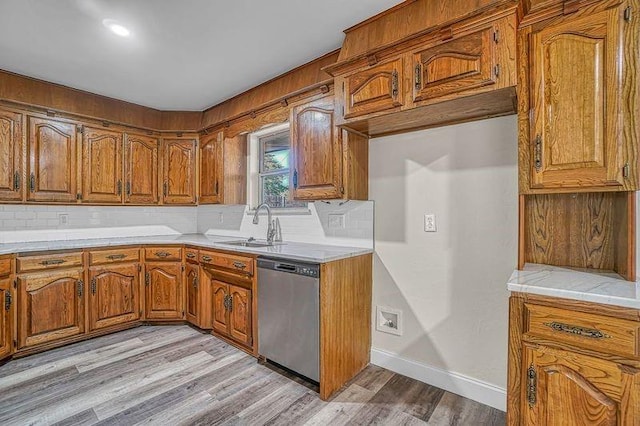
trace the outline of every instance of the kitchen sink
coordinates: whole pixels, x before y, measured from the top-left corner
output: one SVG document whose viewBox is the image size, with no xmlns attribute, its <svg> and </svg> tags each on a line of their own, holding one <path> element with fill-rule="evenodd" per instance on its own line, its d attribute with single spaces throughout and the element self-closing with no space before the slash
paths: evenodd
<svg viewBox="0 0 640 426">
<path fill-rule="evenodd" d="M 246 240 L 239 240 L 235 241 L 221 242 L 219 244 L 236 246 L 247 247 L 257 248 L 262 247 L 268 247 L 273 246 L 273 243 L 257 241 L 253 240 L 254 241 Z"/>
</svg>

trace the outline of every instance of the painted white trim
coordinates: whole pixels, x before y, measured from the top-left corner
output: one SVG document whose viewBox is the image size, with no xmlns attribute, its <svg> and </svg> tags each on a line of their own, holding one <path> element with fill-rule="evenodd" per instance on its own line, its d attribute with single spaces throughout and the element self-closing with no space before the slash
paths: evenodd
<svg viewBox="0 0 640 426">
<path fill-rule="evenodd" d="M 506 390 L 491 384 L 457 373 L 445 370 L 403 358 L 393 353 L 378 349 L 372 348 L 371 353 L 371 363 L 395 372 L 459 395 L 506 412 Z"/>
</svg>

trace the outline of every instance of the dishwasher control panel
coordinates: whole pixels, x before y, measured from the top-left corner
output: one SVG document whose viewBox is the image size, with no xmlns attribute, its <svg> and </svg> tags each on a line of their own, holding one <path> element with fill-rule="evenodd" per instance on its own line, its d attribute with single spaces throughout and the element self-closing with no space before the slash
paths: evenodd
<svg viewBox="0 0 640 426">
<path fill-rule="evenodd" d="M 258 258 L 258 268 L 268 269 L 315 278 L 319 278 L 320 272 L 320 268 L 318 264 L 308 264 L 296 262 L 289 262 L 281 260 Z"/>
</svg>

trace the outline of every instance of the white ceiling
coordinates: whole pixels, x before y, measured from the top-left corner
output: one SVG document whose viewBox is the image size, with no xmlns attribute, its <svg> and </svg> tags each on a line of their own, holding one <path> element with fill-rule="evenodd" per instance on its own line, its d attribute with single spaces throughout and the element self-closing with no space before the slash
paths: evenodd
<svg viewBox="0 0 640 426">
<path fill-rule="evenodd" d="M 399 0 L 154 0 L 0 0 L 0 69 L 33 77 L 163 110 L 202 110 L 340 47 L 344 37 L 343 30 L 400 2 Z M 118 37 L 102 25 L 102 19 L 114 19 L 128 27 L 133 34 L 128 38 Z"/>
</svg>

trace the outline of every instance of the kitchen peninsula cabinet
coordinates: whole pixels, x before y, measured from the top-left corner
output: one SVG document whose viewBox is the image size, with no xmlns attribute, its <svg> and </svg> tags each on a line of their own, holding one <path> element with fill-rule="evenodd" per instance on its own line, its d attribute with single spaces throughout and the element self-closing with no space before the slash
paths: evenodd
<svg viewBox="0 0 640 426">
<path fill-rule="evenodd" d="M 531 65 L 521 70 L 519 89 L 520 107 L 520 148 L 521 192 L 527 193 L 608 190 L 638 190 L 637 169 L 637 107 L 637 96 L 633 95 L 633 82 L 637 77 L 633 67 L 637 60 L 638 28 L 628 2 L 593 2 L 571 13 L 533 24 L 520 31 L 520 61 Z"/>
<path fill-rule="evenodd" d="M 0 157 L 0 201 L 21 201 L 24 187 L 23 164 L 23 114 L 6 109 L 0 109 L 0 153 L 3 153 Z"/>
<path fill-rule="evenodd" d="M 121 132 L 83 126 L 82 131 L 83 161 L 83 172 L 82 201 L 89 203 L 104 203 L 121 204 L 123 197 L 122 164 L 123 137 Z"/>
<path fill-rule="evenodd" d="M 139 261 L 139 249 L 124 248 L 100 251 L 90 251 L 89 256 L 91 265 L 88 272 L 89 286 L 88 298 L 89 310 L 89 332 L 124 323 L 133 322 L 139 320 L 141 315 L 140 300 L 140 275 L 141 269 Z"/>
<path fill-rule="evenodd" d="M 153 137 L 134 134 L 125 134 L 125 142 L 124 179 L 125 183 L 124 200 L 125 204 L 156 204 L 159 202 L 158 191 L 158 161 L 159 143 L 158 139 Z"/>
<path fill-rule="evenodd" d="M 27 116 L 28 128 L 27 149 L 29 158 L 27 174 L 28 180 L 27 201 L 75 203 L 82 195 L 79 190 L 80 162 L 78 152 L 77 134 L 80 129 L 75 123 L 56 119 Z"/>
<path fill-rule="evenodd" d="M 196 204 L 196 152 L 197 144 L 195 138 L 166 138 L 162 140 L 163 166 L 162 200 L 163 204 Z"/>
</svg>

